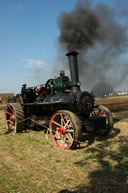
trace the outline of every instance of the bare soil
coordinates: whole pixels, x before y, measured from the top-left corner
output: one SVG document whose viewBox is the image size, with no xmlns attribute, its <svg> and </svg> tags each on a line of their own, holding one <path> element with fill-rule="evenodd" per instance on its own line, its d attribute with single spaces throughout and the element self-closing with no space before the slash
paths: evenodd
<svg viewBox="0 0 128 193">
<path fill-rule="evenodd" d="M 96 98 L 95 104 L 96 102 L 96 104 L 100 104 L 104 105 L 109 108 L 112 112 L 127 111 L 128 111 L 128 96 L 120 96 L 115 97 L 111 97 L 101 98 Z"/>
<path fill-rule="evenodd" d="M 49 134 L 46 136 L 43 131 L 35 131 L 29 130 L 25 133 L 13 134 L 14 133 L 7 134 L 4 119 L 4 110 L 0 110 L 0 193 L 116 193 L 128 193 L 128 120 L 127 109 L 121 108 L 122 114 L 119 111 L 113 112 L 115 122 L 114 127 L 109 135 L 110 136 L 102 137 L 87 135 L 87 140 L 75 150 L 65 150 L 57 148 L 53 143 Z M 117 98 L 115 102 L 115 108 L 119 109 L 116 105 L 118 105 Z M 123 99 L 119 99 L 120 103 Z"/>
</svg>

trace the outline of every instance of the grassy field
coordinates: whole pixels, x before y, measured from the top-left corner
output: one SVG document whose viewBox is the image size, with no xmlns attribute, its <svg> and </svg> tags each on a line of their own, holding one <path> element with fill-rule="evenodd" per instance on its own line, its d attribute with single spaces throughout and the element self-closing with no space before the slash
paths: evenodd
<svg viewBox="0 0 128 193">
<path fill-rule="evenodd" d="M 118 96 L 114 97 L 110 97 L 102 98 L 97 98 L 96 100 L 96 104 L 102 104 L 106 106 L 108 108 L 113 112 L 125 111 L 127 110 L 128 112 L 128 96 Z"/>
<path fill-rule="evenodd" d="M 49 134 L 47 139 L 43 131 L 35 131 L 29 130 L 25 133 L 13 134 L 14 133 L 7 134 L 6 131 L 4 119 L 4 110 L 1 109 L 0 114 L 0 193 L 116 193 L 128 193 L 128 118 L 122 119 L 114 124 L 114 128 L 108 137 L 104 138 L 103 137 L 87 136 L 88 140 L 75 150 L 63 150 L 55 147 Z"/>
</svg>

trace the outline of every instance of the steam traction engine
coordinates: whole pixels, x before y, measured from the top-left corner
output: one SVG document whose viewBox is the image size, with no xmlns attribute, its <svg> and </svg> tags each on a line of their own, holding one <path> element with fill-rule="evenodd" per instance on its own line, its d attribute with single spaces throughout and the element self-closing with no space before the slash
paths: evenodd
<svg viewBox="0 0 128 193">
<path fill-rule="evenodd" d="M 102 135 L 108 134 L 113 126 L 113 121 L 111 113 L 106 107 L 100 105 L 98 106 L 94 106 L 94 100 L 93 96 L 89 93 L 85 91 L 81 91 L 80 87 L 78 71 L 77 58 L 78 53 L 74 51 L 67 54 L 69 61 L 70 68 L 71 80 L 66 76 L 63 71 L 60 72 L 60 76 L 54 79 L 50 79 L 44 84 L 39 87 L 27 88 L 25 86 L 20 95 L 17 96 L 17 103 L 11 103 L 6 106 L 6 119 L 7 127 L 9 131 L 18 132 L 25 130 L 25 128 L 34 128 L 40 125 L 48 126 L 50 130 L 50 133 L 57 147 L 67 149 L 71 149 L 75 148 L 77 144 L 80 139 L 83 132 L 90 132 Z M 35 121 L 30 121 L 30 119 L 33 120 Z"/>
</svg>

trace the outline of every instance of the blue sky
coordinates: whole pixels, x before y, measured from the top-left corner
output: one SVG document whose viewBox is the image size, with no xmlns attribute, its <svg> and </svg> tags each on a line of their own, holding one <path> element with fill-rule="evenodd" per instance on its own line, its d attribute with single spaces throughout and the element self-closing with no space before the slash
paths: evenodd
<svg viewBox="0 0 128 193">
<path fill-rule="evenodd" d="M 52 70 L 56 61 L 57 44 L 57 40 L 59 35 L 59 30 L 57 24 L 57 20 L 62 11 L 69 11 L 73 9 L 76 3 L 76 0 L 0 0 L 0 64 L 1 68 L 0 79 L 0 92 L 10 92 L 19 93 L 23 82 L 26 82 L 28 86 L 34 86 L 40 84 L 44 82 L 53 75 Z M 93 4 L 96 4 L 104 0 L 95 0 Z M 111 1 L 103 1 L 111 5 Z M 56 71 L 56 76 L 58 73 Z"/>
</svg>

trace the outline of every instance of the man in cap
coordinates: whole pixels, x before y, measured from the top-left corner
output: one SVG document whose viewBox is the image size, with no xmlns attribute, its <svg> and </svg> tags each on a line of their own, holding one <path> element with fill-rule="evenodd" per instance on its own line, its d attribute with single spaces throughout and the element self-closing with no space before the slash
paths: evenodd
<svg viewBox="0 0 128 193">
<path fill-rule="evenodd" d="M 21 95 L 23 99 L 24 102 L 26 99 L 26 95 L 27 89 L 26 88 L 27 84 L 24 82 L 22 85 L 21 91 Z"/>
</svg>

